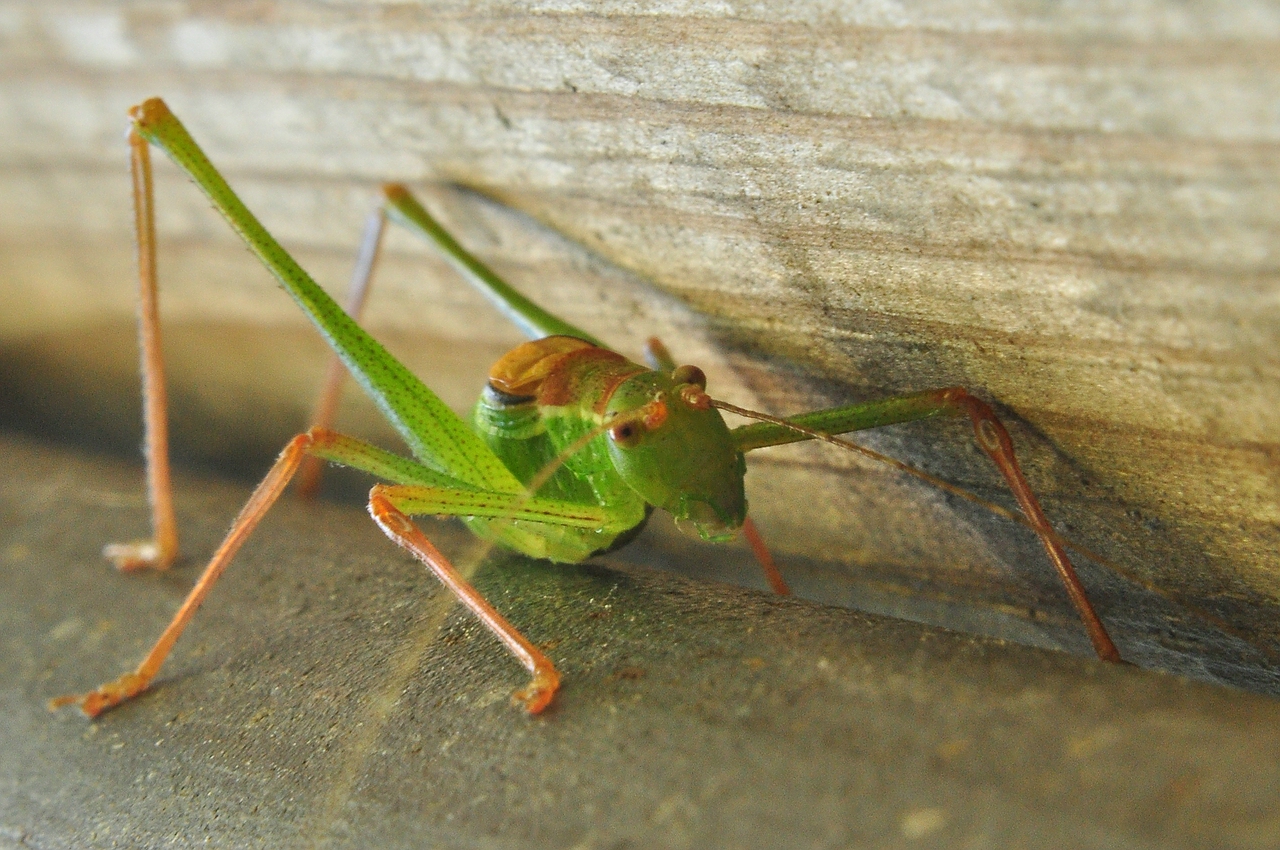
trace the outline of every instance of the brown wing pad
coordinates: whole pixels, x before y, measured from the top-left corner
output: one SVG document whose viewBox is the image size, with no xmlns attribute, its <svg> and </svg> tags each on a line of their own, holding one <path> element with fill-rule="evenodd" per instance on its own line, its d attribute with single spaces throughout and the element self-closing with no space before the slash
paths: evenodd
<svg viewBox="0 0 1280 850">
<path fill-rule="evenodd" d="M 521 344 L 507 353 L 492 366 L 488 380 L 493 388 L 507 395 L 524 397 L 535 396 L 541 384 L 559 365 L 565 357 L 575 352 L 594 347 L 591 343 L 570 336 L 550 336 Z"/>
<path fill-rule="evenodd" d="M 508 397 L 519 399 L 537 399 L 538 404 L 553 407 L 569 405 L 587 398 L 596 400 L 592 406 L 602 412 L 615 388 L 629 377 L 648 370 L 615 352 L 570 336 L 551 336 L 519 345 L 503 356 L 491 369 L 489 379 L 490 388 Z"/>
</svg>

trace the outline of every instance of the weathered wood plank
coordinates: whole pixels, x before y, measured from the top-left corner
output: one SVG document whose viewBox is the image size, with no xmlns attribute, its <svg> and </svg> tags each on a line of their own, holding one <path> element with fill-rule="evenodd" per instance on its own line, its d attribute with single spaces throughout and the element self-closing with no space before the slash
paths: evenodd
<svg viewBox="0 0 1280 850">
<path fill-rule="evenodd" d="M 1002 405 L 1052 515 L 1091 548 L 1274 644 L 1280 595 L 1280 263 L 1280 12 L 1273 3 L 920 4 L 909 8 L 795 2 L 727 9 L 720 4 L 566 6 L 551 13 L 529 4 L 0 3 L 0 285 L 13 308 L 0 317 L 6 395 L 40 428 L 78 406 L 104 410 L 127 380 L 126 330 L 131 303 L 122 110 L 147 95 L 164 94 L 275 232 L 327 281 L 341 281 L 375 183 L 386 179 L 471 185 L 584 244 L 606 263 L 471 195 L 432 194 L 469 243 L 548 305 L 634 352 L 646 333 L 660 332 L 685 359 L 704 361 L 722 395 L 777 412 L 960 382 Z M 916 487 L 819 450 L 790 449 L 763 463 L 751 482 L 754 510 L 812 594 L 968 625 L 949 605 L 989 608 L 1010 621 L 990 628 L 1028 640 L 1085 648 L 1032 540 Z M 244 365 L 192 350 L 175 376 L 194 411 L 200 433 L 235 427 L 235 408 L 278 406 L 280 422 L 306 406 L 317 349 L 276 357 L 269 342 L 301 321 L 189 188 L 168 175 L 161 190 L 166 312 L 188 331 L 171 334 L 173 346 L 259 329 L 262 353 Z M 457 403 L 464 404 L 486 362 L 515 337 L 418 245 L 395 239 L 370 321 Z M 1140 661 L 1186 667 L 1177 657 L 1209 651 L 1163 634 L 1183 614 L 1092 568 L 1087 575 Z M 961 428 L 928 427 L 874 437 L 876 443 L 988 495 L 1000 492 Z M 74 343 L 88 327 L 119 342 L 114 372 L 101 350 Z M 283 439 L 212 436 L 222 448 Z M 58 372 L 82 387 L 35 389 Z M 819 493 L 809 511 L 794 511 L 795 492 Z M 86 373 L 105 388 L 84 397 Z"/>
</svg>

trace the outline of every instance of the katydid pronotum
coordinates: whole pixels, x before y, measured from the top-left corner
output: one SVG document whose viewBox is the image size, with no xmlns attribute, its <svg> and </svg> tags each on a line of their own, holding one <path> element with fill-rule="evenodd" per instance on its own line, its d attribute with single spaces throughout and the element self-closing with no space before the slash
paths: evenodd
<svg viewBox="0 0 1280 850">
<path fill-rule="evenodd" d="M 456 242 L 402 186 L 389 186 L 367 229 L 353 289 L 364 292 L 387 218 L 425 237 L 530 338 L 495 363 L 469 424 L 456 415 L 365 331 L 299 267 L 240 201 L 164 102 L 153 98 L 130 111 L 133 184 L 142 303 L 140 335 L 144 351 L 144 400 L 154 538 L 144 542 L 108 546 L 104 551 L 121 569 L 168 568 L 178 553 L 168 474 L 164 387 L 160 363 L 150 145 L 161 148 L 193 180 L 311 319 L 339 358 L 410 446 L 412 460 L 318 425 L 292 439 L 252 495 L 169 626 L 137 669 L 89 693 L 56 698 L 50 707 L 77 704 L 91 717 L 144 691 L 209 590 L 254 528 L 309 457 L 350 466 L 384 481 L 370 491 L 368 510 L 385 534 L 424 564 L 458 597 L 532 674 L 531 682 L 513 695 L 529 713 L 539 713 L 553 700 L 561 678 L 550 660 L 487 602 L 428 540 L 410 515 L 456 515 L 481 537 L 532 556 L 570 564 L 623 545 L 642 529 L 654 507 L 673 513 L 678 526 L 708 541 L 723 541 L 744 530 L 776 592 L 788 591 L 745 513 L 745 452 L 814 438 L 870 453 L 831 435 L 933 417 L 968 416 L 979 444 L 1004 476 L 1024 514 L 1016 519 L 1036 532 L 1071 597 L 1100 659 L 1119 662 L 1120 655 L 1094 611 L 1056 532 L 1052 529 L 1016 462 L 1010 437 L 989 406 L 958 386 L 814 412 L 782 420 L 742 409 L 708 396 L 705 375 L 695 366 L 677 366 L 659 342 L 650 341 L 650 369 L 626 358 L 520 295 Z M 763 420 L 729 429 L 721 410 Z"/>
</svg>

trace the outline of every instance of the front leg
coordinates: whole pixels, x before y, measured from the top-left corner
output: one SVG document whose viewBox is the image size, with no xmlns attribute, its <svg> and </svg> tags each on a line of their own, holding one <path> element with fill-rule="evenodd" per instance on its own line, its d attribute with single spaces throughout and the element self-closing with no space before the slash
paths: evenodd
<svg viewBox="0 0 1280 850">
<path fill-rule="evenodd" d="M 743 452 L 774 445 L 817 439 L 863 453 L 957 493 L 961 491 L 896 460 L 831 435 L 929 418 L 968 416 L 979 445 L 998 467 L 1026 517 L 1025 524 L 1038 535 L 1084 626 L 1099 659 L 1122 664 L 1122 658 L 1093 607 L 1056 531 L 1052 527 L 1019 467 L 1009 434 L 990 407 L 959 386 L 819 411 L 785 419 L 765 415 L 716 400 L 712 403 L 720 409 L 760 421 L 733 430 L 734 444 Z"/>
<path fill-rule="evenodd" d="M 742 534 L 760 566 L 765 579 L 775 594 L 784 596 L 791 595 L 791 591 L 769 549 L 752 518 L 749 514 L 743 521 Z M 669 350 L 657 336 L 648 338 L 645 351 L 645 358 L 648 365 L 655 371 L 674 372 L 678 367 Z M 705 376 L 703 376 L 703 387 L 705 391 Z M 701 374 L 701 370 L 697 369 L 697 374 Z"/>
<path fill-rule="evenodd" d="M 396 488 L 379 485 L 371 492 L 368 507 L 371 516 L 388 537 L 411 554 L 431 571 L 506 647 L 532 675 L 529 685 L 512 694 L 513 701 L 520 702 L 530 714 L 539 714 L 550 704 L 559 686 L 560 676 L 553 663 L 506 619 L 467 581 L 406 514 L 397 508 L 393 502 Z"/>
<path fill-rule="evenodd" d="M 411 520 L 409 515 L 441 515 L 490 518 L 501 521 L 528 521 L 591 530 L 608 528 L 613 521 L 607 510 L 597 505 L 571 503 L 518 492 L 481 491 L 464 488 L 424 485 L 377 485 L 372 489 L 368 506 L 371 516 L 387 536 L 425 565 L 505 646 L 532 675 L 531 683 L 512 695 L 531 714 L 540 713 L 551 701 L 558 687 L 560 677 L 552 662 L 495 609 L 456 569 Z M 612 529 L 617 532 L 625 530 L 623 526 Z"/>
<path fill-rule="evenodd" d="M 1073 604 L 1081 618 L 1098 657 L 1106 662 L 1123 663 L 1120 654 L 1094 609 L 1059 536 L 1053 529 L 1018 464 L 1008 432 L 989 405 L 958 387 L 941 391 L 943 403 L 969 416 L 978 443 L 1000 470 L 1028 520 L 1039 537 Z"/>
</svg>

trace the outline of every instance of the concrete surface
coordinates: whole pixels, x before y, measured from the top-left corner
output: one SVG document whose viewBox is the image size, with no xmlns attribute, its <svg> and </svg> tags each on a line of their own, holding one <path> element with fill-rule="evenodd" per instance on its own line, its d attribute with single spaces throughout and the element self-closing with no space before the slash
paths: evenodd
<svg viewBox="0 0 1280 850">
<path fill-rule="evenodd" d="M 60 356 L 74 382 L 94 371 L 100 354 L 80 342 L 108 331 L 128 338 L 134 295 L 123 112 L 147 96 L 164 95 L 275 235 L 326 285 L 342 285 L 379 182 L 408 181 L 471 248 L 542 304 L 633 355 L 656 332 L 732 402 L 778 414 L 961 383 L 1008 414 L 1032 481 L 1058 526 L 1136 574 L 1280 645 L 1280 5 L 1272 0 L 1020 0 L 879 2 L 862 0 L 529 2 L 525 0 L 220 0 L 0 0 L 0 362 L 22 368 L 44 398 L 64 393 L 39 366 Z M 755 516 L 782 556 L 826 564 L 823 583 L 851 584 L 872 573 L 886 595 L 987 607 L 1021 619 L 1024 635 L 1065 617 L 1041 559 L 942 504 L 936 493 L 867 470 L 834 451 L 762 452 L 751 498 Z M 321 366 L 313 348 L 244 343 L 309 333 L 296 309 L 187 182 L 162 163 L 157 184 L 165 315 L 173 328 L 220 328 L 173 365 L 175 392 L 239 427 L 270 398 L 308 406 L 315 383 L 296 376 Z M 367 325 L 452 402 L 470 404 L 481 372 L 517 339 L 508 325 L 417 241 L 397 233 L 389 242 Z M 1006 497 L 963 429 L 937 426 L 876 438 L 877 446 L 993 498 Z M 182 430 L 203 451 L 245 439 L 277 449 L 276 437 Z M 87 420 L 107 387 L 90 387 L 84 397 L 58 399 Z M 508 208 L 440 190 L 447 183 L 470 185 Z M 805 511 L 794 511 L 795 493 L 819 493 Z"/>
<path fill-rule="evenodd" d="M 125 576 L 113 573 L 96 555 L 103 541 L 134 535 L 146 527 L 137 467 L 10 436 L 0 446 L 0 636 L 0 847 L 318 847 L 599 848 L 647 847 L 1270 848 L 1280 845 L 1280 702 L 1170 676 L 671 575 L 615 558 L 568 569 L 499 555 L 479 567 L 478 586 L 562 666 L 567 685 L 548 714 L 529 720 L 507 703 L 523 675 L 491 638 L 443 598 L 433 580 L 385 541 L 358 507 L 282 501 L 224 578 L 149 694 L 90 723 L 76 712 L 48 713 L 47 698 L 95 684 L 133 665 L 167 619 L 248 490 L 219 480 L 180 475 L 179 502 L 187 561 L 167 575 Z M 466 534 L 448 524 L 430 527 L 447 552 L 466 553 Z"/>
</svg>

